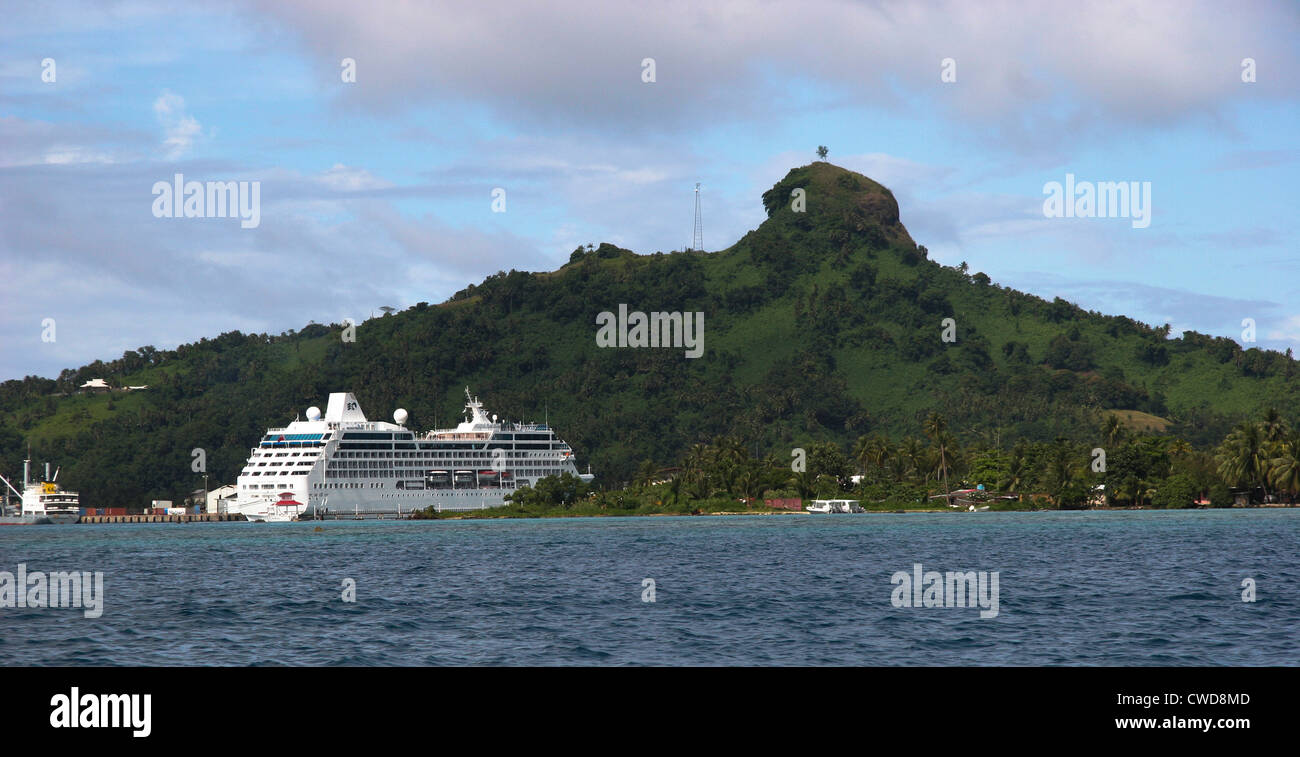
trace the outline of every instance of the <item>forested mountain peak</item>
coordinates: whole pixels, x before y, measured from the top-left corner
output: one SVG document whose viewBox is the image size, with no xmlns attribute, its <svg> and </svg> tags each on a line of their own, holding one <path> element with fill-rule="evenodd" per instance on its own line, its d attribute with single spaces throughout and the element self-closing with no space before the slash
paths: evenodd
<svg viewBox="0 0 1300 757">
<path fill-rule="evenodd" d="M 989 446 L 1067 438 L 1088 446 L 1114 417 L 1133 428 L 1179 435 L 1203 449 L 1218 443 L 1234 424 L 1270 406 L 1300 408 L 1292 358 L 1192 332 L 1170 339 L 1169 330 L 1004 288 L 965 266 L 940 266 L 907 234 L 893 193 L 870 178 L 824 162 L 794 168 L 761 197 L 768 218 L 724 250 L 641 254 L 608 243 L 579 247 L 556 272 L 502 271 L 434 306 L 426 302 L 355 326 L 314 324 L 278 335 L 229 333 L 169 350 L 145 347 L 47 379 L 34 377 L 0 384 L 0 471 L 19 471 L 28 441 L 37 456 L 64 465 L 64 480 L 101 506 L 177 497 L 198 486 L 191 452 L 203 448 L 213 483 L 233 481 L 251 445 L 268 426 L 280 425 L 333 392 L 352 391 L 375 418 L 405 407 L 418 430 L 454 423 L 467 384 L 503 419 L 549 419 L 607 486 L 630 480 L 640 467 L 677 465 L 692 445 L 726 436 L 756 455 L 788 460 L 793 448 L 828 443 L 846 447 L 864 435 L 920 435 L 929 413 L 941 414 L 958 443 Z M 697 360 L 678 347 L 601 347 L 596 337 L 600 313 L 703 313 L 703 352 Z M 90 378 L 106 378 L 112 386 L 149 385 L 148 391 L 83 395 L 76 388 Z"/>
</svg>

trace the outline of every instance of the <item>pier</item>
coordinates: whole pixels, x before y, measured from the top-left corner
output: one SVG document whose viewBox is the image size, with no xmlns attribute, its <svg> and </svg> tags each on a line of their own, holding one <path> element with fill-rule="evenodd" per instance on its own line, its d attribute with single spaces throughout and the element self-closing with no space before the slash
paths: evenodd
<svg viewBox="0 0 1300 757">
<path fill-rule="evenodd" d="M 235 514 L 205 513 L 200 514 L 143 514 L 121 515 L 83 515 L 78 522 L 84 524 L 129 523 L 185 523 L 247 521 L 243 513 Z"/>
</svg>

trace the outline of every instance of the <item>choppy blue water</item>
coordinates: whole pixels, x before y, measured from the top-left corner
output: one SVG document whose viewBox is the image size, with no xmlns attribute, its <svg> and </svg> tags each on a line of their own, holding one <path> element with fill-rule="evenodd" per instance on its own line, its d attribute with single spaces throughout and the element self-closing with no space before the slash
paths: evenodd
<svg viewBox="0 0 1300 757">
<path fill-rule="evenodd" d="M 102 618 L 87 618 L 77 609 L 0 607 L 0 665 L 1300 665 L 1300 510 L 1231 511 L 909 514 L 256 524 L 75 525 L 0 529 L 0 571 L 103 571 L 105 600 Z M 976 608 L 894 607 L 891 576 L 920 562 L 926 570 L 999 572 L 999 614 L 984 620 Z M 1257 602 L 1241 601 L 1245 578 L 1256 581 Z M 355 579 L 356 602 L 341 601 L 345 578 Z M 655 580 L 655 602 L 643 602 L 645 577 Z"/>
</svg>

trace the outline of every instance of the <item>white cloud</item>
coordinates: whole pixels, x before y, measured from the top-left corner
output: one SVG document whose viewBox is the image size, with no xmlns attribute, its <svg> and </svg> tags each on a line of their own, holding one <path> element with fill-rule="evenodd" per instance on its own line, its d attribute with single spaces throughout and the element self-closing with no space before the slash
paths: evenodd
<svg viewBox="0 0 1300 757">
<path fill-rule="evenodd" d="M 61 146 L 52 148 L 44 154 L 44 163 L 55 165 L 63 165 L 81 163 L 110 163 L 114 162 L 110 155 L 78 146 Z"/>
<path fill-rule="evenodd" d="M 535 129 L 552 126 L 596 132 L 613 125 L 641 133 L 676 131 L 797 114 L 803 105 L 768 74 L 830 86 L 841 101 L 856 105 L 944 112 L 966 136 L 1028 150 L 1113 138 L 1113 124 L 1220 123 L 1244 98 L 1289 98 L 1300 83 L 1300 57 L 1293 42 L 1300 30 L 1300 17 L 1284 4 L 1223 5 L 1215 2 L 1049 3 L 939 1 L 855 3 L 810 0 L 793 9 L 784 4 L 665 0 L 650 14 L 641 2 L 566 0 L 543 4 L 515 4 L 504 14 L 498 6 L 340 0 L 248 0 L 261 21 L 269 16 L 299 35 L 311 52 L 336 69 L 342 51 L 358 61 L 358 86 L 337 91 L 347 106 L 398 112 L 413 103 L 460 100 L 487 105 L 499 118 Z M 1270 75 L 1246 87 L 1240 80 L 1239 61 L 1249 55 Z M 940 82 L 940 61 L 949 56 L 958 62 L 957 82 Z M 641 59 L 656 60 L 656 82 L 641 82 Z"/>
<path fill-rule="evenodd" d="M 163 151 L 167 158 L 174 160 L 184 156 L 192 149 L 195 139 L 201 135 L 202 129 L 197 119 L 187 113 L 184 98 L 165 90 L 154 102 L 153 109 L 156 117 L 164 132 Z"/>
<path fill-rule="evenodd" d="M 1300 314 L 1296 314 L 1282 319 L 1280 323 L 1271 324 L 1267 331 L 1267 337 L 1270 339 L 1284 341 L 1293 344 L 1300 344 Z"/>
<path fill-rule="evenodd" d="M 320 174 L 317 180 L 330 189 L 342 191 L 357 191 L 388 188 L 394 187 L 393 183 L 378 178 L 365 169 L 350 167 L 337 162 L 335 165 Z"/>
<path fill-rule="evenodd" d="M 0 168 L 46 165 L 99 164 L 116 163 L 126 158 L 120 147 L 124 133 L 93 125 L 32 120 L 11 116 L 0 116 Z"/>
<path fill-rule="evenodd" d="M 412 217 L 399 213 L 387 197 L 351 193 L 355 187 L 391 185 L 363 169 L 340 166 L 312 175 L 264 168 L 251 173 L 265 177 L 262 225 L 252 232 L 224 219 L 156 219 L 148 212 L 151 182 L 157 178 L 159 164 L 134 162 L 104 166 L 90 164 L 23 167 L 18 181 L 0 182 L 0 279 L 9 284 L 4 311 L 0 315 L 0 343 L 13 347 L 0 355 L 0 378 L 31 374 L 56 375 L 60 369 L 120 355 L 122 351 L 150 343 L 163 349 L 232 329 L 276 332 L 314 320 L 333 323 L 350 316 L 359 320 L 377 306 L 436 302 L 500 269 L 549 270 L 553 265 L 532 240 L 505 229 L 490 231 L 452 225 L 431 216 Z M 47 317 L 57 319 L 58 342 L 42 344 L 40 324 Z M 312 292 L 307 300 L 285 294 L 294 291 Z"/>
</svg>

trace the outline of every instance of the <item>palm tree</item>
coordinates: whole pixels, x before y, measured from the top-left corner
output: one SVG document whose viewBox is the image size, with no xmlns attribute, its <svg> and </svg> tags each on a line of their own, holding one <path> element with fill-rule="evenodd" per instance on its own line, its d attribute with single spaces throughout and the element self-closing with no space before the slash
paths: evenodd
<svg viewBox="0 0 1300 757">
<path fill-rule="evenodd" d="M 1116 413 L 1110 413 L 1103 422 L 1102 427 L 1103 438 L 1108 446 L 1114 448 L 1121 442 L 1126 435 L 1127 429 Z"/>
<path fill-rule="evenodd" d="M 672 477 L 668 483 L 668 499 L 671 499 L 673 506 L 678 503 L 683 483 L 683 478 L 680 474 Z"/>
<path fill-rule="evenodd" d="M 1266 438 L 1267 431 L 1263 423 L 1242 422 L 1225 438 L 1216 455 L 1219 475 L 1231 485 L 1252 487 L 1259 486 L 1267 487 L 1267 476 L 1270 468 L 1269 457 L 1269 444 Z"/>
<path fill-rule="evenodd" d="M 1121 486 L 1122 491 L 1131 495 L 1131 506 L 1141 506 L 1144 497 L 1149 490 L 1148 484 L 1137 476 L 1131 475 L 1125 479 Z"/>
<path fill-rule="evenodd" d="M 756 497 L 762 485 L 762 478 L 759 472 L 751 466 L 745 470 L 739 477 L 737 483 L 741 495 L 746 501 L 747 508 L 749 504 L 749 500 Z"/>
<path fill-rule="evenodd" d="M 652 482 L 656 479 L 659 469 L 652 461 L 647 459 L 643 461 L 638 470 L 634 483 L 638 486 L 643 488 L 650 486 Z"/>
<path fill-rule="evenodd" d="M 868 456 L 870 460 L 875 466 L 883 471 L 888 465 L 890 460 L 894 454 L 894 449 L 892 444 L 888 438 L 877 433 L 873 438 L 869 446 L 868 452 Z"/>
<path fill-rule="evenodd" d="M 828 149 L 825 145 L 820 145 L 817 149 L 817 154 L 820 159 L 825 160 L 828 154 Z"/>
<path fill-rule="evenodd" d="M 1287 430 L 1287 426 L 1279 411 L 1275 407 L 1271 407 L 1266 410 L 1262 423 L 1265 439 L 1270 442 L 1280 440 L 1285 434 Z"/>
<path fill-rule="evenodd" d="M 1009 462 L 1006 479 L 999 486 L 1007 492 L 1019 494 L 1022 486 L 1028 477 L 1029 471 L 1028 463 L 1021 448 L 1017 447 L 1013 449 Z"/>
<path fill-rule="evenodd" d="M 947 424 L 941 415 L 932 411 L 927 417 L 923 425 L 926 434 L 936 446 L 939 457 L 939 470 L 942 474 L 946 502 L 951 506 L 951 497 L 948 482 L 948 470 L 947 453 L 952 437 L 947 432 Z"/>
<path fill-rule="evenodd" d="M 1272 486 L 1277 490 L 1287 492 L 1289 501 L 1294 503 L 1295 497 L 1300 490 L 1300 430 L 1294 430 L 1289 432 L 1273 445 L 1273 456 L 1269 461 L 1268 477 Z"/>
<path fill-rule="evenodd" d="M 880 457 L 879 465 L 884 473 L 891 470 L 895 470 L 900 466 L 899 457 L 899 451 L 897 445 L 893 444 L 889 439 L 885 438 L 882 441 L 879 453 Z"/>
<path fill-rule="evenodd" d="M 705 499 L 711 494 L 710 475 L 700 470 L 688 472 L 686 484 L 687 493 L 691 495 L 693 499 Z"/>
<path fill-rule="evenodd" d="M 1064 493 L 1076 479 L 1077 473 L 1069 443 L 1064 439 L 1058 439 L 1052 450 L 1052 455 L 1048 462 L 1048 473 L 1052 486 L 1052 496 L 1058 508 L 1062 505 L 1062 498 Z"/>
<path fill-rule="evenodd" d="M 919 440 L 910 436 L 904 438 L 897 450 L 895 456 L 896 464 L 895 468 L 896 478 L 901 481 L 913 472 L 922 470 L 924 451 Z"/>
<path fill-rule="evenodd" d="M 871 457 L 870 453 L 872 445 L 872 438 L 865 435 L 858 437 L 852 449 L 852 458 L 858 464 L 859 468 L 864 475 L 868 473 L 871 466 Z"/>
<path fill-rule="evenodd" d="M 811 499 L 815 490 L 815 480 L 811 473 L 805 472 L 795 472 L 790 478 L 788 483 L 796 490 L 802 499 Z"/>
<path fill-rule="evenodd" d="M 739 476 L 740 471 L 740 467 L 728 461 L 724 461 L 715 468 L 716 474 L 715 479 L 717 482 L 718 488 L 729 493 L 734 492 L 736 488 L 736 482 Z"/>
<path fill-rule="evenodd" d="M 735 437 L 717 437 L 712 444 L 714 461 L 727 461 L 733 463 L 739 463 L 749 457 L 748 452 L 743 442 Z"/>
<path fill-rule="evenodd" d="M 687 453 L 684 466 L 688 471 L 696 473 L 702 473 L 711 466 L 714 457 L 713 452 L 708 445 L 701 443 L 696 443 L 690 447 Z"/>
<path fill-rule="evenodd" d="M 859 437 L 853 449 L 853 457 L 865 475 L 875 468 L 883 472 L 893 451 L 887 438 L 878 433 Z"/>
</svg>

